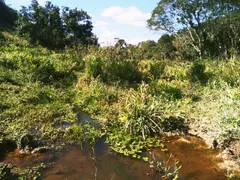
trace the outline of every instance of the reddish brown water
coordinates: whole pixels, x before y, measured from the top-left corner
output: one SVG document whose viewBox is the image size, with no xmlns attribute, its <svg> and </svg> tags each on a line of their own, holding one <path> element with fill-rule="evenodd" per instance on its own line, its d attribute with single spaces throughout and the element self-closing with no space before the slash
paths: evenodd
<svg viewBox="0 0 240 180">
<path fill-rule="evenodd" d="M 5 158 L 4 162 L 13 164 L 17 166 L 24 167 L 32 166 L 42 162 L 55 162 L 51 165 L 43 172 L 41 179 L 48 180 L 82 180 L 94 179 L 105 180 L 144 180 L 159 179 L 159 176 L 156 176 L 156 172 L 149 168 L 149 163 L 123 156 L 110 153 L 107 146 L 100 142 L 97 146 L 96 145 L 94 156 L 91 149 L 83 150 L 78 146 L 66 146 L 62 152 L 52 155 L 52 153 L 38 154 L 27 156 L 20 156 L 15 153 L 9 153 Z M 224 170 L 220 169 L 217 164 L 222 161 L 221 159 L 216 157 L 218 153 L 217 151 L 207 148 L 207 146 L 201 139 L 190 136 L 186 137 L 173 137 L 166 143 L 166 147 L 170 150 L 166 153 L 164 153 L 159 149 L 154 149 L 151 154 L 148 155 L 151 160 L 158 161 L 167 161 L 170 154 L 173 154 L 174 159 L 180 162 L 181 166 L 179 180 L 224 180 L 226 179 Z"/>
<path fill-rule="evenodd" d="M 156 159 L 159 158 L 166 160 L 171 153 L 174 157 L 182 166 L 180 170 L 180 179 L 187 180 L 223 180 L 227 179 L 225 175 L 227 173 L 223 169 L 219 168 L 218 164 L 223 160 L 219 157 L 217 157 L 219 150 L 210 149 L 202 139 L 193 136 L 177 137 L 171 137 L 168 143 L 165 144 L 168 150 L 168 153 L 164 153 L 157 149 L 152 152 Z"/>
</svg>

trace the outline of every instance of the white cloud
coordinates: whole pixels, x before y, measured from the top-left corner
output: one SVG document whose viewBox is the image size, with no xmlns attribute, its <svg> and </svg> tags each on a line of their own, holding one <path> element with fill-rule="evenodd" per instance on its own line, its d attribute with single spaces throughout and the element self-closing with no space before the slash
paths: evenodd
<svg viewBox="0 0 240 180">
<path fill-rule="evenodd" d="M 102 46 L 109 46 L 114 45 L 115 42 L 114 39 L 116 35 L 116 34 L 114 31 L 110 31 L 108 28 L 104 27 L 99 27 L 98 30 L 97 36 L 99 37 L 98 41 L 101 45 Z"/>
<path fill-rule="evenodd" d="M 139 26 L 143 27 L 146 26 L 146 20 L 152 15 L 149 13 L 144 13 L 140 11 L 137 7 L 131 7 L 125 8 L 114 6 L 109 8 L 108 8 L 104 10 L 104 11 L 101 15 L 104 17 L 109 17 L 114 19 L 117 23 L 122 24 L 126 24 L 135 26 Z"/>
<path fill-rule="evenodd" d="M 109 23 L 105 21 L 97 21 L 94 23 L 94 27 L 101 27 L 109 25 Z"/>
<path fill-rule="evenodd" d="M 45 4 L 47 0 L 38 0 L 38 3 L 41 5 L 45 5 Z"/>
</svg>

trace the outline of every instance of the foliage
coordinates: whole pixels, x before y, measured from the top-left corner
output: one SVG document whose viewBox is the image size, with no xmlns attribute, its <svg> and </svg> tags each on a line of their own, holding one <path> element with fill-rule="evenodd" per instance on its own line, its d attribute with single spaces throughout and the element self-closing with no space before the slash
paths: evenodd
<svg viewBox="0 0 240 180">
<path fill-rule="evenodd" d="M 20 168 L 15 168 L 15 170 L 19 176 L 18 179 L 21 180 L 26 180 L 31 179 L 36 180 L 40 178 L 42 172 L 46 167 L 47 166 L 43 164 L 45 163 L 41 163 L 40 165 L 34 167 L 22 169 Z"/>
<path fill-rule="evenodd" d="M 179 177 L 179 170 L 180 170 L 182 166 L 177 164 L 179 164 L 179 162 L 175 162 L 174 165 L 171 165 L 171 159 L 173 158 L 171 154 L 166 162 L 162 162 L 158 161 L 157 164 L 156 171 L 157 169 L 158 173 L 160 173 L 162 178 L 165 180 L 177 180 Z"/>
<path fill-rule="evenodd" d="M 6 42 L 0 49 L 0 133 L 9 140 L 24 139 L 26 134 L 34 134 L 34 140 L 49 143 L 53 141 L 82 142 L 86 141 L 92 143 L 96 142 L 100 138 L 104 138 L 113 150 L 122 154 L 148 161 L 141 153 L 154 147 L 161 147 L 164 151 L 163 141 L 158 137 L 167 132 L 188 133 L 186 123 L 193 123 L 208 135 L 210 139 L 215 139 L 221 144 L 232 139 L 239 139 L 239 112 L 240 106 L 239 95 L 239 61 L 233 60 L 202 60 L 195 62 L 191 61 L 150 59 L 148 60 L 123 58 L 115 48 L 109 48 L 93 47 L 87 50 L 80 49 L 69 49 L 55 51 L 40 47 L 32 47 L 22 39 L 4 32 L 3 35 Z M 85 123 L 79 123 L 78 116 L 81 111 L 90 113 L 95 120 Z M 164 166 L 163 171 L 168 172 L 168 167 Z M 137 45 L 132 50 L 139 52 Z M 120 49 L 125 51 L 129 46 Z"/>
<path fill-rule="evenodd" d="M 97 78 L 98 77 L 104 82 L 119 81 L 140 82 L 142 78 L 141 73 L 138 69 L 138 63 L 135 61 L 126 60 L 118 61 L 113 61 L 107 60 L 94 56 L 87 56 L 83 59 L 85 60 L 86 72 L 89 77 Z"/>
<path fill-rule="evenodd" d="M 209 78 L 206 72 L 205 73 L 206 68 L 205 64 L 201 62 L 194 62 L 192 67 L 189 73 L 191 77 L 192 81 L 196 82 L 197 81 L 201 82 L 202 84 L 206 84 Z"/>
<path fill-rule="evenodd" d="M 229 173 L 231 172 L 228 172 L 227 177 L 228 180 L 239 180 L 240 178 L 240 176 L 237 175 L 233 172 Z"/>
<path fill-rule="evenodd" d="M 94 127 L 94 124 L 91 122 L 87 122 L 87 123 L 76 125 L 73 126 L 68 129 L 65 135 L 67 139 L 72 141 L 74 142 L 81 143 L 86 142 L 91 144 L 95 144 L 97 140 L 101 138 L 102 134 L 100 130 Z"/>
<path fill-rule="evenodd" d="M 166 62 L 162 61 L 158 61 L 154 62 L 148 62 L 143 65 L 139 65 L 141 66 L 143 70 L 142 70 L 150 80 L 158 79 L 162 77 L 164 73 L 166 65 Z"/>
<path fill-rule="evenodd" d="M 88 45 L 91 44 L 97 44 L 97 40 L 92 31 L 93 26 L 90 20 L 90 16 L 84 10 L 71 9 L 67 7 L 63 8 L 62 14 L 60 14 L 60 8 L 52 4 L 50 1 L 46 2 L 45 6 L 40 6 L 36 0 L 33 0 L 31 4 L 28 8 L 24 7 L 20 10 L 18 19 L 17 24 L 17 30 L 18 34 L 24 37 L 28 37 L 31 43 L 35 44 L 39 44 L 45 47 L 52 49 L 56 49 L 63 48 L 66 46 L 72 46 L 76 44 Z"/>
<path fill-rule="evenodd" d="M 12 178 L 12 180 L 16 178 L 16 175 L 11 172 L 12 167 L 10 166 L 12 165 L 8 165 L 6 164 L 0 163 L 0 179 L 4 179 L 3 180 L 7 179 L 11 180 Z"/>
<path fill-rule="evenodd" d="M 205 56 L 209 48 L 215 44 L 215 41 L 218 40 L 218 47 L 220 43 L 223 46 L 227 45 L 222 40 L 223 37 L 227 42 L 230 37 L 232 41 L 231 47 L 236 49 L 236 42 L 238 34 L 237 29 L 239 27 L 233 17 L 236 12 L 239 12 L 240 6 L 239 1 L 230 1 L 226 0 L 222 2 L 209 0 L 204 1 L 192 0 L 194 1 L 180 0 L 160 0 L 157 6 L 153 11 L 151 17 L 148 21 L 148 25 L 150 29 L 157 30 L 163 30 L 169 33 L 181 33 L 183 32 L 188 40 L 188 45 L 191 45 L 193 49 L 197 52 L 200 59 Z M 225 36 L 221 36 L 217 40 L 216 37 L 221 34 L 218 34 L 218 30 L 216 31 L 216 27 L 225 32 L 229 32 L 222 25 L 225 20 L 230 24 L 231 30 L 237 35 L 234 37 L 229 34 Z"/>
<path fill-rule="evenodd" d="M 6 4 L 4 0 L 0 0 L 0 31 L 3 30 L 13 30 L 14 26 L 15 26 L 15 22 L 17 19 L 17 12 L 13 9 L 11 8 L 7 5 Z"/>
<path fill-rule="evenodd" d="M 54 136 L 58 133 L 58 129 L 54 129 L 55 124 L 66 122 L 74 122 L 76 119 L 76 115 L 75 108 L 72 103 L 76 94 L 72 87 L 77 79 L 75 70 L 79 68 L 73 57 L 65 54 L 56 54 L 44 49 L 24 49 L 20 47 L 13 48 L 5 46 L 0 54 L 0 89 L 1 89 L 0 93 L 1 103 L 0 101 L 1 112 L 0 116 L 1 122 L 0 129 L 2 130 L 14 139 L 16 136 L 20 136 L 27 132 L 32 131 L 36 134 L 38 138 L 45 138 L 47 136 Z M 6 126 L 9 128 L 4 128 Z"/>
<path fill-rule="evenodd" d="M 145 160 L 143 161 L 148 161 L 148 157 L 142 157 L 142 153 L 147 150 L 155 147 L 159 147 L 164 151 L 166 150 L 163 144 L 163 141 L 156 137 L 149 137 L 145 139 L 142 138 L 142 136 L 138 136 L 130 134 L 127 132 L 116 127 L 114 128 L 110 127 L 111 129 L 109 130 L 107 134 L 106 141 L 110 146 L 110 148 L 116 152 L 117 152 L 126 156 L 130 156 L 134 158 L 141 159 Z"/>
<path fill-rule="evenodd" d="M 143 139 L 154 134 L 162 134 L 166 130 L 171 129 L 171 131 L 177 130 L 176 129 L 181 126 L 178 126 L 177 123 L 184 124 L 178 117 L 178 115 L 173 113 L 173 110 L 170 102 L 167 106 L 168 101 L 161 98 L 157 99 L 149 93 L 148 94 L 148 89 L 147 85 L 143 84 L 140 87 L 138 92 L 131 91 L 127 97 L 126 106 L 125 112 L 121 114 L 120 120 L 125 123 L 125 127 L 131 134 L 142 135 Z M 166 123 L 173 118 L 176 123 Z"/>
<path fill-rule="evenodd" d="M 175 85 L 174 82 L 175 81 L 169 82 L 161 80 L 157 81 L 152 81 L 149 85 L 150 92 L 154 95 L 161 96 L 167 98 L 169 100 L 173 100 L 181 99 L 183 96 L 183 94 L 181 90 L 176 83 Z"/>
</svg>

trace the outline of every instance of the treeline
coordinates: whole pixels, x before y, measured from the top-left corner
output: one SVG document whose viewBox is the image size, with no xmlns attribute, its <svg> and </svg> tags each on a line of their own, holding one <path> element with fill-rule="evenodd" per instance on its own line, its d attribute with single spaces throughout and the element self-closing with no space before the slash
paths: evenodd
<svg viewBox="0 0 240 180">
<path fill-rule="evenodd" d="M 185 0 L 160 0 L 157 6 L 153 11 L 151 17 L 148 21 L 149 28 L 155 30 L 163 30 L 175 36 L 174 44 L 179 54 L 184 58 L 188 57 L 209 58 L 215 57 L 236 58 L 240 51 L 240 0 L 195 0 L 191 1 Z"/>
<path fill-rule="evenodd" d="M 47 48 L 52 49 L 61 49 L 67 46 L 72 47 L 79 44 L 84 45 L 97 45 L 98 41 L 97 37 L 92 33 L 93 27 L 91 18 L 86 11 L 76 9 L 71 9 L 68 7 L 63 7 L 61 11 L 59 7 L 53 4 L 49 1 L 46 2 L 44 6 L 39 5 L 38 0 L 32 0 L 31 4 L 27 7 L 22 7 L 20 11 L 16 13 L 15 11 L 6 5 L 4 1 L 1 0 L 1 8 L 9 10 L 7 11 L 1 11 L 2 15 L 1 14 L 1 18 L 5 16 L 11 17 L 15 14 L 17 15 L 15 19 L 11 18 L 6 19 L 5 24 L 1 25 L 3 28 L 1 29 L 6 29 L 6 24 L 10 26 L 15 28 L 15 32 L 20 36 L 28 39 L 31 44 L 40 45 Z"/>
<path fill-rule="evenodd" d="M 211 0 L 195 0 L 191 1 L 185 0 L 171 0 L 173 1 L 160 0 L 157 6 L 153 11 L 151 17 L 148 21 L 148 27 L 152 30 L 158 31 L 160 30 L 166 33 L 160 37 L 160 38 L 157 42 L 149 40 L 138 44 L 137 46 L 127 45 L 123 39 L 118 40 L 115 46 L 121 51 L 123 56 L 133 59 L 181 59 L 185 60 L 206 59 L 235 59 L 239 58 L 240 52 L 240 0 L 223 0 L 219 1 Z"/>
<path fill-rule="evenodd" d="M 157 42 L 150 40 L 134 45 L 127 44 L 124 39 L 118 39 L 117 43 L 113 46 L 101 49 L 102 51 L 116 59 L 157 59 L 181 59 L 185 60 L 206 59 L 237 59 L 240 54 L 240 0 L 223 0 L 219 1 L 211 0 L 195 0 L 191 1 L 179 0 L 168 1 L 164 0 L 160 0 L 157 6 L 153 11 L 151 17 L 148 21 L 148 27 L 153 30 L 162 30 L 166 33 L 161 36 Z M 57 6 L 48 1 L 44 6 L 39 5 L 37 0 L 33 0 L 28 7 L 24 7 L 18 12 L 7 6 L 3 0 L 0 0 L 0 20 L 1 30 L 4 27 L 15 29 L 17 34 L 29 40 L 30 43 L 35 45 L 37 44 L 50 49 L 62 49 L 66 47 L 85 47 L 91 45 L 98 45 L 98 38 L 92 33 L 93 27 L 90 16 L 84 10 L 72 9 L 63 6 L 62 10 Z"/>
</svg>

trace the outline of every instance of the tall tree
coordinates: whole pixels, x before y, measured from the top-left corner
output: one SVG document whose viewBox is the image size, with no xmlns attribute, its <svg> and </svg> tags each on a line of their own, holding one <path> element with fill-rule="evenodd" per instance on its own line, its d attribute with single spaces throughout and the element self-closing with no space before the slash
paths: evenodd
<svg viewBox="0 0 240 180">
<path fill-rule="evenodd" d="M 91 21 L 91 17 L 86 12 L 82 10 L 78 10 L 77 8 L 73 9 L 67 8 L 69 7 L 64 7 L 62 13 L 62 18 L 64 25 L 65 33 L 68 39 L 78 43 L 85 44 L 93 44 L 97 45 L 97 39 L 95 35 L 93 34 L 92 29 L 93 31 L 93 26 Z"/>
<path fill-rule="evenodd" d="M 141 58 L 144 59 L 152 59 L 155 53 L 156 47 L 156 42 L 152 40 L 147 40 L 149 41 L 144 41 L 139 43 L 138 46 L 139 49 L 141 53 Z"/>
<path fill-rule="evenodd" d="M 4 0 L 0 0 L 0 30 L 5 30 L 9 29 L 11 30 L 13 29 L 15 25 L 15 21 L 17 20 L 17 12 L 13 9 L 11 8 L 7 5 L 6 4 Z"/>
<path fill-rule="evenodd" d="M 239 4 L 239 0 L 178 0 L 161 0 L 153 11 L 151 17 L 148 21 L 148 25 L 150 29 L 157 30 L 162 30 L 166 31 L 170 33 L 175 33 L 181 29 L 185 28 L 188 32 L 189 37 L 191 40 L 191 44 L 193 48 L 197 51 L 200 58 L 204 55 L 204 49 L 208 34 L 208 27 L 203 25 L 204 22 L 213 20 L 218 17 L 223 16 L 239 9 L 240 8 Z"/>
<path fill-rule="evenodd" d="M 43 46 L 50 48 L 59 48 L 64 47 L 64 46 L 63 42 L 64 32 L 60 15 L 60 9 L 56 6 L 55 6 L 50 2 L 46 2 L 45 6 L 41 6 L 39 5 L 37 0 L 33 0 L 31 5 L 28 8 L 24 7 L 20 10 L 20 14 L 18 19 L 17 26 L 18 33 L 21 35 L 28 36 L 32 44 L 33 43 L 37 43 Z"/>
<path fill-rule="evenodd" d="M 75 9 L 71 9 L 67 7 L 63 8 L 62 15 L 60 12 L 60 8 L 47 1 L 45 6 L 40 6 L 37 0 L 32 0 L 31 4 L 28 8 L 23 6 L 20 11 L 19 16 L 17 24 L 17 32 L 21 35 L 29 37 L 30 41 L 35 44 L 37 43 L 45 47 L 52 48 L 62 48 L 66 46 L 66 45 L 71 46 L 78 44 L 88 45 L 89 44 L 97 44 L 97 39 L 92 32 L 92 28 L 93 28 L 90 16 L 84 11 Z"/>
</svg>

